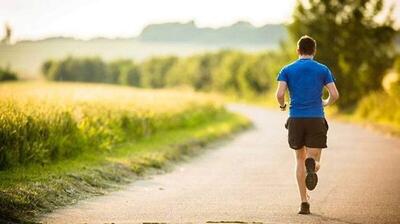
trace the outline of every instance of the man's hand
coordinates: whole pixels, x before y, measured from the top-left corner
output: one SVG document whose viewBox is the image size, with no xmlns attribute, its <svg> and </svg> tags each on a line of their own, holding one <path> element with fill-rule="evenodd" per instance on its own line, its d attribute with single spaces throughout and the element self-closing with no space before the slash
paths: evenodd
<svg viewBox="0 0 400 224">
<path fill-rule="evenodd" d="M 339 94 L 335 84 L 336 83 L 333 82 L 329 83 L 325 86 L 327 89 L 329 93 L 329 97 L 327 99 L 323 99 L 322 101 L 322 105 L 325 107 L 332 104 L 339 98 Z"/>
<path fill-rule="evenodd" d="M 287 110 L 286 109 L 285 97 L 285 93 L 287 89 L 287 83 L 284 81 L 279 81 L 276 93 L 276 98 L 280 106 L 280 109 L 283 111 Z"/>
<path fill-rule="evenodd" d="M 322 102 L 323 107 L 324 107 L 328 106 L 329 102 L 329 100 L 327 99 L 323 99 Z"/>
</svg>

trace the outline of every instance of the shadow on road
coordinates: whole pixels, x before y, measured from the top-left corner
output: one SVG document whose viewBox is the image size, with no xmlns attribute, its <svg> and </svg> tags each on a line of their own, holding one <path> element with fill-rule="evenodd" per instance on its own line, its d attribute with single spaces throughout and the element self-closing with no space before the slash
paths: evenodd
<svg viewBox="0 0 400 224">
<path fill-rule="evenodd" d="M 362 223 L 347 221 L 342 219 L 329 217 L 323 215 L 317 214 L 312 213 L 310 216 L 317 217 L 321 219 L 323 220 L 321 221 L 331 221 L 343 223 L 348 224 L 360 224 Z"/>
<path fill-rule="evenodd" d="M 237 221 L 208 221 L 205 223 L 218 223 L 231 224 L 235 223 L 236 224 L 236 223 L 245 224 L 264 224 L 261 222 L 253 222 Z"/>
</svg>

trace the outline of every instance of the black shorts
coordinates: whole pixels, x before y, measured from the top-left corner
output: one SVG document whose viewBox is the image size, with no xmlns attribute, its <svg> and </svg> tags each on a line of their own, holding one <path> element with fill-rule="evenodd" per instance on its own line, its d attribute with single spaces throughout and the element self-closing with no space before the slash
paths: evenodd
<svg viewBox="0 0 400 224">
<path fill-rule="evenodd" d="M 288 118 L 287 122 L 286 122 L 285 126 L 288 130 L 288 140 L 290 148 L 295 149 L 300 149 L 304 146 L 311 148 L 327 148 L 327 132 L 329 128 L 328 124 L 325 118 Z"/>
</svg>

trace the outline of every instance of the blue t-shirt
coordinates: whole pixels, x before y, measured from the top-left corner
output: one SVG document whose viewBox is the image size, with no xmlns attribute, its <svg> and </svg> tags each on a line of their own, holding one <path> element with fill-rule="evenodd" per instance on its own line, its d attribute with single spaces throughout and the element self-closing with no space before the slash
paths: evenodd
<svg viewBox="0 0 400 224">
<path fill-rule="evenodd" d="M 324 117 L 324 111 L 321 98 L 322 96 L 324 86 L 329 83 L 334 82 L 334 77 L 328 67 L 311 59 L 299 59 L 294 62 L 282 68 L 277 78 L 278 81 L 284 81 L 287 83 L 290 95 L 290 110 L 289 117 Z"/>
</svg>

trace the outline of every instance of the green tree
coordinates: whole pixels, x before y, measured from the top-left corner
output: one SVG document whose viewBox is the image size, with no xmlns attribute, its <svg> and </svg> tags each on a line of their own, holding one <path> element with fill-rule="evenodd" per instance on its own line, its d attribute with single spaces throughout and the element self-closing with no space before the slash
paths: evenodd
<svg viewBox="0 0 400 224">
<path fill-rule="evenodd" d="M 165 86 L 166 84 L 166 75 L 168 72 L 178 60 L 178 58 L 176 57 L 155 57 L 142 63 L 140 71 L 141 75 L 141 82 L 143 87 L 152 88 L 161 88 Z"/>
<path fill-rule="evenodd" d="M 312 36 L 317 42 L 318 47 L 316 59 L 326 64 L 330 67 L 336 78 L 338 87 L 341 93 L 341 99 L 338 103 L 342 107 L 353 105 L 364 95 L 371 91 L 380 89 L 382 79 L 386 70 L 391 67 L 395 53 L 394 42 L 396 31 L 393 26 L 392 12 L 389 12 L 383 20 L 379 22 L 376 17 L 382 13 L 383 9 L 383 0 L 299 0 L 293 15 L 294 22 L 289 26 L 289 30 L 293 39 L 296 40 L 301 36 L 306 34 Z"/>
<path fill-rule="evenodd" d="M 8 68 L 4 69 L 0 67 L 0 81 L 13 81 L 18 79 L 18 77 L 16 73 L 12 71 Z"/>
<path fill-rule="evenodd" d="M 111 83 L 116 83 L 125 85 L 136 86 L 136 87 L 140 86 L 140 75 L 141 77 L 139 66 L 132 61 L 133 60 L 120 60 L 114 61 L 108 64 L 109 69 L 109 73 L 108 82 Z"/>
<path fill-rule="evenodd" d="M 127 63 L 128 65 L 131 63 L 130 60 L 115 60 L 117 61 L 113 61 L 108 64 L 109 68 L 109 72 L 108 81 L 110 83 L 119 83 L 121 71 L 121 67 L 125 67 Z"/>
<path fill-rule="evenodd" d="M 193 86 L 196 90 L 210 90 L 212 86 L 212 83 L 214 79 L 213 77 L 215 70 L 217 67 L 219 63 L 219 55 L 221 54 L 215 54 L 207 53 L 209 54 L 205 54 L 198 57 L 198 68 L 196 77 L 194 81 Z"/>
<path fill-rule="evenodd" d="M 167 86 L 180 86 L 178 85 L 192 86 L 196 90 L 207 91 L 211 89 L 213 78 L 213 73 L 215 69 L 218 64 L 218 54 L 212 53 L 206 53 L 208 54 L 197 55 L 186 58 L 179 59 L 169 71 L 167 74 L 166 81 Z"/>
<path fill-rule="evenodd" d="M 99 58 L 76 58 L 68 57 L 60 61 L 49 61 L 45 62 L 42 66 L 42 71 L 45 76 L 50 80 L 61 81 L 68 81 L 91 82 L 108 82 L 109 72 L 108 65 Z"/>
<path fill-rule="evenodd" d="M 213 74 L 213 89 L 224 92 L 232 93 L 235 94 L 240 95 L 239 89 L 240 89 L 239 85 L 238 74 L 239 70 L 240 72 L 240 67 L 244 65 L 244 61 L 246 60 L 246 56 L 244 53 L 235 51 L 227 51 L 219 55 L 221 58 L 219 59 L 220 61 Z"/>
<path fill-rule="evenodd" d="M 165 78 L 166 86 L 172 87 L 177 86 L 193 86 L 194 80 L 198 70 L 198 61 L 196 57 L 191 57 L 187 58 L 182 58 L 177 61 L 169 70 L 167 73 Z"/>
<path fill-rule="evenodd" d="M 44 62 L 41 67 L 42 74 L 47 78 L 49 77 L 51 70 L 52 66 L 55 66 L 56 62 L 52 60 L 48 60 Z"/>
<path fill-rule="evenodd" d="M 132 86 L 139 87 L 141 82 L 141 76 L 139 67 L 132 63 L 129 67 L 124 68 L 121 72 L 120 76 L 119 77 L 119 82 L 120 84 Z"/>
</svg>

